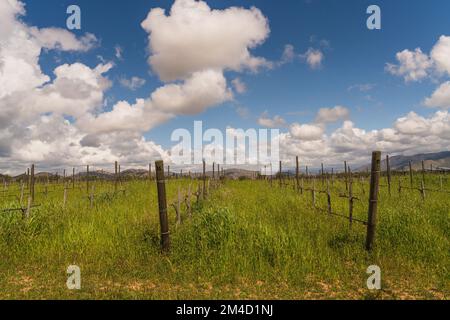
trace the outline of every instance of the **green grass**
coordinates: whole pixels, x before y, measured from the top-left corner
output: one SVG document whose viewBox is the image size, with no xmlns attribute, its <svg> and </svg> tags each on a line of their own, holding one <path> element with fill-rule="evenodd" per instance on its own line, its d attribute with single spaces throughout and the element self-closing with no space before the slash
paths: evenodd
<svg viewBox="0 0 450 320">
<path fill-rule="evenodd" d="M 404 299 L 409 298 L 448 299 L 450 294 L 450 198 L 446 193 L 428 193 L 424 202 L 418 191 L 404 190 L 399 197 L 397 187 L 399 178 L 395 177 L 390 198 L 385 187 L 381 187 L 375 248 L 369 255 L 364 248 L 366 228 L 356 222 L 350 230 L 348 220 L 329 215 L 312 207 L 310 191 L 300 195 L 290 187 L 280 188 L 274 180 L 273 188 L 265 181 L 228 181 L 212 193 L 208 200 L 195 205 L 192 220 L 183 214 L 183 224 L 176 226 L 174 209 L 170 208 L 171 252 L 165 255 L 159 252 L 159 221 L 155 182 L 137 181 L 125 183 L 126 195 L 97 196 L 91 209 L 84 184 L 69 192 L 66 208 L 62 207 L 63 194 L 62 185 L 50 186 L 48 195 L 43 194 L 43 186 L 38 186 L 36 203 L 41 205 L 33 209 L 30 218 L 24 219 L 21 212 L 0 213 L 0 299 L 341 299 Z M 383 291 L 373 292 L 366 289 L 367 267 L 374 264 L 381 266 Z M 355 202 L 355 218 L 367 220 L 367 180 L 363 191 L 358 180 L 353 188 L 361 200 Z M 73 291 L 66 288 L 66 269 L 70 264 L 81 267 L 82 289 Z M 340 180 L 332 185 L 333 211 L 347 214 L 347 199 L 338 197 L 346 188 Z M 198 181 L 172 180 L 167 184 L 168 200 L 175 200 L 178 187 L 186 191 L 189 184 L 196 190 Z M 17 200 L 1 197 L 0 209 L 17 207 Z M 96 182 L 96 195 L 113 190 L 113 185 Z M 427 187 L 439 187 L 438 176 L 427 176 Z M 321 194 L 317 196 L 317 205 L 326 209 L 326 196 Z M 409 186 L 408 177 L 401 177 L 403 186 Z M 450 191 L 450 182 L 445 178 L 443 187 Z M 323 188 L 319 179 L 315 187 Z"/>
</svg>

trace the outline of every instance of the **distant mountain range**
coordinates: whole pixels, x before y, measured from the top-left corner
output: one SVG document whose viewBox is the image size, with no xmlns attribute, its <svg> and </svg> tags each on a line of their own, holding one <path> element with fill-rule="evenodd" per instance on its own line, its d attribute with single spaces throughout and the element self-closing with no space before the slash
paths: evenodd
<svg viewBox="0 0 450 320">
<path fill-rule="evenodd" d="M 410 155 L 412 156 L 405 156 L 399 155 L 390 157 L 389 160 L 390 166 L 392 170 L 400 171 L 409 170 L 409 164 L 411 161 L 411 166 L 414 171 L 422 170 L 422 161 L 424 162 L 424 166 L 426 170 L 440 170 L 450 170 L 450 151 L 444 151 L 444 152 Z M 386 159 L 384 155 L 381 165 L 382 170 L 386 170 Z M 359 168 L 358 171 L 365 171 L 370 166 L 369 164 Z"/>
<path fill-rule="evenodd" d="M 412 169 L 417 171 L 422 169 L 422 160 L 426 170 L 443 170 L 450 171 L 450 151 L 443 151 L 443 152 L 423 154 L 419 154 L 408 156 L 399 155 L 390 157 L 390 162 L 391 170 L 401 171 L 405 170 L 409 170 L 409 164 L 411 161 Z M 226 169 L 224 173 L 227 178 L 235 179 L 244 178 L 253 178 L 259 173 L 256 171 L 241 169 Z M 148 171 L 141 169 L 128 169 L 121 172 L 121 178 L 144 178 L 148 177 Z M 91 178 L 110 180 L 114 179 L 114 173 L 102 170 L 89 172 Z M 47 175 L 50 179 L 54 180 L 57 174 L 45 172 L 38 172 L 35 176 L 40 179 L 46 179 Z M 360 167 L 355 171 L 365 171 L 370 168 L 370 164 L 365 165 Z M 382 171 L 386 170 L 386 159 L 384 155 L 381 163 Z M 76 173 L 76 177 L 86 177 L 86 171 Z M 15 180 L 19 180 L 25 177 L 25 173 L 12 178 Z M 0 173 L 0 180 L 11 178 L 8 176 Z M 294 171 L 290 170 L 286 170 L 283 174 L 294 174 Z M 208 176 L 212 176 L 212 170 L 205 173 Z M 71 172 L 67 172 L 67 177 L 71 177 Z M 154 170 L 151 175 L 155 175 Z"/>
</svg>

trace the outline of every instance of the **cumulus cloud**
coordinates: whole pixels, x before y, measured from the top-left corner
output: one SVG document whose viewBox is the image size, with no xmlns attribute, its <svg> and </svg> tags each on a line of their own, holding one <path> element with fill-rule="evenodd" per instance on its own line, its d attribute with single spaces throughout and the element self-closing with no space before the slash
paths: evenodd
<svg viewBox="0 0 450 320">
<path fill-rule="evenodd" d="M 399 76 L 404 78 L 405 82 L 413 82 L 421 80 L 428 77 L 435 76 L 450 75 L 450 37 L 448 36 L 442 35 L 433 47 L 429 55 L 423 52 L 421 48 L 417 48 L 413 51 L 406 49 L 396 54 L 396 58 L 399 64 L 386 63 L 386 71 L 394 75 Z"/>
<path fill-rule="evenodd" d="M 336 122 L 340 120 L 344 120 L 348 118 L 350 114 L 349 110 L 346 108 L 342 106 L 336 106 L 332 108 L 321 108 L 318 112 L 318 113 L 316 117 L 316 122 L 319 123 L 331 123 Z"/>
<path fill-rule="evenodd" d="M 309 48 L 302 56 L 301 54 L 301 58 L 304 59 L 311 69 L 317 69 L 321 68 L 322 64 L 323 59 L 324 61 L 324 56 L 323 52 L 319 49 L 317 49 Z"/>
<path fill-rule="evenodd" d="M 290 133 L 293 138 L 305 141 L 311 141 L 318 140 L 322 138 L 324 133 L 324 127 L 320 125 L 312 124 L 303 124 L 303 125 L 296 123 L 295 123 L 290 126 Z"/>
<path fill-rule="evenodd" d="M 207 69 L 229 70 L 240 71 L 244 69 L 255 71 L 269 64 L 264 58 L 253 56 L 249 50 L 264 42 L 270 33 L 268 22 L 260 10 L 254 7 L 248 9 L 233 7 L 223 10 L 212 10 L 205 1 L 183 0 L 176 0 L 171 9 L 169 15 L 161 8 L 152 9 L 146 19 L 142 22 L 142 26 L 149 34 L 149 49 L 151 53 L 148 61 L 152 68 L 163 81 L 171 81 L 190 77 L 193 73 Z M 184 54 L 181 60 L 179 53 Z"/>
<path fill-rule="evenodd" d="M 247 91 L 247 87 L 245 83 L 239 78 L 236 78 L 232 80 L 232 84 L 234 88 L 237 93 L 242 94 L 246 92 Z"/>
<path fill-rule="evenodd" d="M 267 111 L 266 111 L 259 117 L 257 123 L 261 126 L 269 128 L 281 128 L 286 126 L 286 121 L 281 116 L 277 115 L 272 118 L 270 118 L 270 117 Z"/>
<path fill-rule="evenodd" d="M 28 26 L 19 19 L 26 13 L 22 1 L 10 0 L 0 2 L 0 104 L 2 109 L 0 115 L 0 168 L 4 160 L 17 162 L 46 161 L 47 163 L 90 162 L 149 160 L 154 155 L 167 159 L 167 153 L 159 146 L 143 138 L 144 133 L 179 115 L 194 115 L 233 99 L 233 90 L 229 88 L 224 74 L 227 70 L 256 72 L 263 67 L 272 68 L 272 63 L 260 57 L 253 56 L 250 51 L 266 40 L 269 33 L 268 21 L 257 8 L 246 9 L 234 7 L 223 10 L 212 10 L 204 1 L 176 0 L 167 16 L 162 9 L 152 9 L 141 26 L 149 33 L 149 63 L 164 84 L 144 98 L 137 98 L 134 104 L 121 100 L 107 110 L 105 94 L 112 84 L 107 75 L 113 64 L 101 59 L 102 63 L 94 68 L 79 62 L 56 66 L 53 78 L 43 73 L 38 61 L 43 50 L 72 51 L 85 52 L 99 45 L 96 36 L 89 33 L 79 37 L 64 29 Z M 118 80 L 122 86 L 135 90 L 145 84 L 145 79 L 133 77 Z M 231 83 L 237 93 L 245 93 L 246 85 L 236 77 Z M 116 58 L 122 60 L 123 48 L 117 45 L 114 49 Z M 179 59 L 179 51 L 184 53 L 183 59 Z M 20 145 L 20 150 L 14 147 Z"/>
<path fill-rule="evenodd" d="M 196 114 L 204 111 L 208 108 L 232 99 L 232 93 L 227 87 L 226 80 L 221 71 L 209 70 L 193 73 L 186 81 L 181 84 L 168 84 L 156 90 L 152 93 L 151 97 L 154 104 L 158 109 L 171 113 L 187 115 L 191 114 Z"/>
<path fill-rule="evenodd" d="M 90 50 L 97 45 L 98 41 L 95 35 L 88 33 L 81 37 L 82 38 L 77 39 L 75 35 L 67 30 L 58 28 L 47 28 L 39 29 L 35 27 L 31 27 L 29 30 L 31 35 L 34 37 L 42 48 L 51 49 L 61 50 L 66 51 L 78 51 L 85 52 Z"/>
<path fill-rule="evenodd" d="M 446 109 L 450 108 L 450 81 L 447 81 L 439 86 L 431 96 L 425 99 L 424 104 L 428 107 L 436 107 Z"/>
<path fill-rule="evenodd" d="M 412 112 L 396 120 L 392 128 L 385 128 L 369 131 L 359 128 L 352 122 L 347 120 L 343 122 L 341 127 L 328 134 L 320 130 L 322 126 L 315 124 L 301 125 L 293 124 L 289 132 L 280 135 L 280 146 L 281 158 L 287 163 L 293 164 L 296 156 L 300 156 L 301 162 L 306 165 L 317 166 L 322 162 L 327 162 L 331 165 L 340 163 L 345 160 L 351 160 L 351 164 L 358 165 L 369 162 L 370 153 L 374 150 L 380 150 L 385 153 L 412 154 L 434 152 L 448 149 L 450 141 L 450 115 L 448 111 L 439 111 L 428 117 L 424 117 Z"/>
<path fill-rule="evenodd" d="M 394 75 L 403 77 L 406 82 L 414 81 L 418 81 L 422 79 L 427 77 L 432 69 L 433 65 L 433 61 L 427 56 L 429 55 L 424 54 L 420 48 L 416 48 L 415 51 L 405 50 L 396 54 L 396 58 L 400 65 L 396 65 L 389 63 L 386 66 L 386 70 L 390 73 Z"/>
<path fill-rule="evenodd" d="M 141 157 L 146 158 L 156 152 L 162 157 L 166 156 L 163 150 L 153 143 L 144 139 L 135 129 L 116 132 L 101 127 L 98 133 L 87 128 L 86 123 L 103 113 L 104 93 L 112 85 L 105 74 L 114 66 L 110 63 L 103 63 L 93 67 L 80 63 L 65 64 L 55 67 L 52 78 L 42 72 L 39 61 L 42 50 L 73 51 L 84 52 L 95 47 L 97 43 L 96 37 L 90 33 L 78 38 L 67 30 L 55 28 L 45 28 L 41 29 L 25 24 L 19 17 L 26 14 L 23 3 L 16 0 L 0 1 L 0 59 L 2 63 L 0 74 L 0 169 L 14 170 L 14 168 L 29 166 L 30 162 L 40 162 L 44 165 L 76 164 L 97 162 L 104 163 L 115 160 L 128 161 Z M 124 140 L 128 145 L 140 147 L 129 154 L 124 153 Z M 147 116 L 153 121 L 156 112 Z"/>
<path fill-rule="evenodd" d="M 129 79 L 125 78 L 121 78 L 119 81 L 122 86 L 131 90 L 134 91 L 140 88 L 145 85 L 146 81 L 145 79 L 139 77 L 133 76 L 133 77 Z"/>
<path fill-rule="evenodd" d="M 430 55 L 436 65 L 437 70 L 441 73 L 446 73 L 450 76 L 450 36 L 446 36 L 442 35 L 436 44 L 433 48 Z"/>
</svg>

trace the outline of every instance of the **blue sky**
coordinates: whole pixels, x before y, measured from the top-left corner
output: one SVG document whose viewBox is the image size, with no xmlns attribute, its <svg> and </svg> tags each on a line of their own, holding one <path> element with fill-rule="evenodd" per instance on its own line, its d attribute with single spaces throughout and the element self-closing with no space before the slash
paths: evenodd
<svg viewBox="0 0 450 320">
<path fill-rule="evenodd" d="M 256 118 L 266 110 L 272 115 L 279 114 L 291 122 L 310 122 L 319 108 L 343 105 L 351 110 L 351 119 L 359 126 L 368 130 L 391 126 L 395 119 L 412 110 L 420 114 L 426 115 L 434 111 L 420 105 L 424 97 L 430 95 L 436 86 L 428 80 L 417 83 L 406 83 L 384 71 L 386 62 L 395 62 L 395 53 L 404 49 L 420 47 L 427 52 L 441 35 L 450 32 L 450 20 L 447 15 L 450 9 L 450 2 L 444 0 L 431 2 L 399 0 L 395 1 L 268 1 L 207 1 L 212 8 L 222 9 L 231 6 L 258 7 L 269 20 L 271 33 L 266 42 L 254 50 L 253 54 L 273 60 L 279 59 L 286 44 L 292 44 L 299 53 L 311 46 L 318 46 L 319 40 L 327 40 L 330 46 L 324 49 L 325 58 L 321 70 L 310 70 L 306 64 L 297 61 L 279 68 L 254 74 L 249 73 L 238 75 L 247 85 L 249 91 L 232 101 L 208 110 L 203 114 L 185 117 L 180 116 L 145 135 L 166 146 L 170 145 L 170 133 L 176 128 L 182 127 L 191 128 L 193 120 L 203 120 L 205 126 L 223 128 L 228 125 L 245 128 L 257 126 Z M 87 53 L 59 53 L 62 62 L 80 61 L 92 67 L 99 63 L 98 54 L 109 60 L 115 60 L 116 66 L 109 72 L 109 78 L 114 80 L 114 86 L 106 93 L 112 102 L 124 99 L 131 102 L 138 97 L 146 97 L 162 83 L 147 64 L 147 33 L 139 26 L 151 8 L 160 7 L 169 11 L 173 1 L 108 1 L 104 0 L 86 1 L 73 1 L 48 0 L 44 1 L 25 1 L 28 15 L 23 19 L 28 23 L 40 27 L 65 27 L 65 10 L 69 4 L 78 4 L 82 11 L 82 30 L 75 32 L 81 35 L 86 32 L 94 33 L 101 41 L 101 46 Z M 376 2 L 382 9 L 382 30 L 369 31 L 366 27 L 366 7 Z M 119 86 L 118 78 L 136 76 L 146 79 L 147 83 L 135 92 Z M 49 75 L 57 65 L 54 59 L 55 52 L 51 51 L 41 57 L 41 67 Z M 367 92 L 349 89 L 350 85 L 375 84 L 374 88 Z M 238 116 L 235 110 L 236 105 L 247 108 L 250 114 L 244 119 Z M 117 44 L 123 49 L 123 60 L 118 61 L 114 55 Z"/>
<path fill-rule="evenodd" d="M 279 139 L 281 159 L 291 162 L 297 154 L 307 163 L 327 161 L 339 163 L 350 158 L 353 162 L 366 162 L 372 150 L 378 149 L 391 155 L 435 152 L 450 149 L 450 3 L 446 0 L 423 1 L 303 0 L 288 1 L 258 0 L 197 1 L 191 0 L 152 1 L 146 0 L 120 1 L 93 0 L 0 1 L 0 145 L 0 169 L 8 170 L 13 162 L 18 169 L 32 162 L 47 166 L 63 166 L 75 164 L 105 164 L 114 161 L 143 165 L 158 158 L 173 161 L 170 150 L 175 144 L 170 138 L 174 130 L 180 128 L 193 129 L 194 121 L 202 119 L 204 128 L 279 128 L 282 133 Z M 366 25 L 368 6 L 374 4 L 381 8 L 381 30 L 369 30 Z M 81 30 L 68 30 L 66 8 L 74 4 L 81 8 Z M 132 79 L 137 84 L 133 89 L 130 85 Z"/>
</svg>

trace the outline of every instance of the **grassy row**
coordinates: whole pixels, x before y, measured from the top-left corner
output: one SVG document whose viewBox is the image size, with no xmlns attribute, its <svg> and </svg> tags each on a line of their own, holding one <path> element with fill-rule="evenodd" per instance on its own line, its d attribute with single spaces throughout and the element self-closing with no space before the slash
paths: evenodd
<svg viewBox="0 0 450 320">
<path fill-rule="evenodd" d="M 169 209 L 172 249 L 170 255 L 161 255 L 159 248 L 159 223 L 155 185 L 144 180 L 125 183 L 126 194 L 110 195 L 113 185 L 97 183 L 94 207 L 90 207 L 84 184 L 68 192 L 67 207 L 62 207 L 62 185 L 45 195 L 40 185 L 36 201 L 41 207 L 33 208 L 30 219 L 23 219 L 20 212 L 0 214 L 0 298 L 115 299 L 165 299 L 234 298 L 257 299 L 346 298 L 354 299 L 375 298 L 434 298 L 449 299 L 450 201 L 447 194 L 433 193 L 423 202 L 419 192 L 394 192 L 390 198 L 384 186 L 380 193 L 379 220 L 374 251 L 370 254 L 364 250 L 365 226 L 356 224 L 350 229 L 346 219 L 329 216 L 313 208 L 310 193 L 299 194 L 289 187 L 280 188 L 274 183 L 272 189 L 265 181 L 228 181 L 206 201 L 195 205 L 193 219 L 183 216 L 184 222 L 179 227 L 175 223 L 175 212 Z M 382 272 L 383 290 L 374 294 L 366 289 L 367 267 L 373 264 L 380 265 Z M 66 267 L 76 264 L 82 269 L 82 290 L 72 292 L 66 288 Z M 348 200 L 337 196 L 345 187 L 341 180 L 333 184 L 333 211 L 346 213 Z M 354 185 L 361 200 L 355 204 L 355 217 L 367 219 L 367 202 L 361 186 Z M 167 186 L 169 200 L 175 199 L 178 187 L 187 190 L 190 180 L 172 180 Z M 17 203 L 4 198 L 0 203 L 0 208 L 9 208 Z M 326 208 L 326 197 L 317 195 L 318 206 Z M 433 176 L 428 183 L 438 183 Z"/>
</svg>

